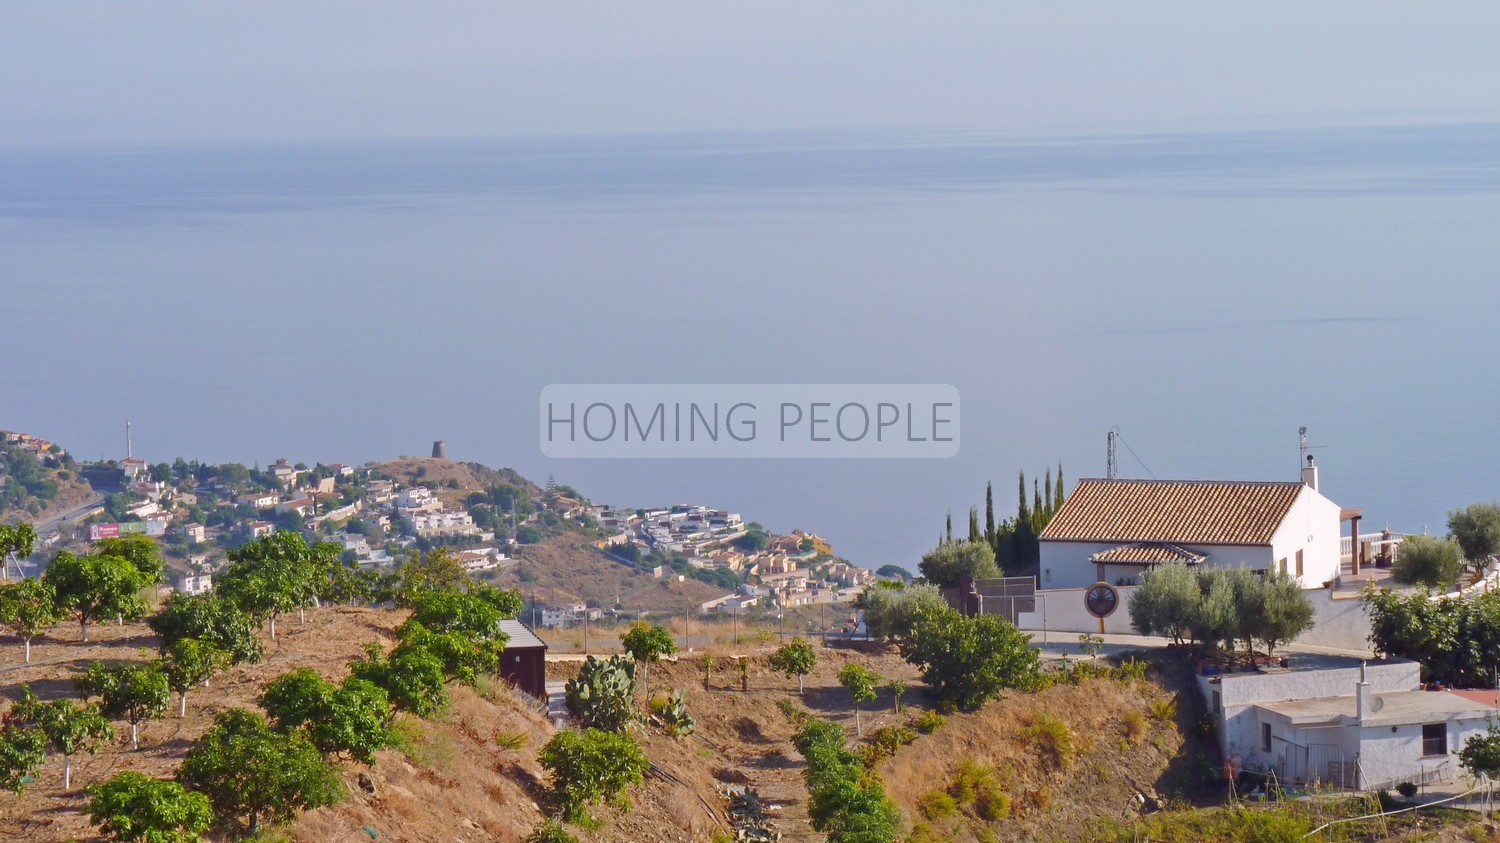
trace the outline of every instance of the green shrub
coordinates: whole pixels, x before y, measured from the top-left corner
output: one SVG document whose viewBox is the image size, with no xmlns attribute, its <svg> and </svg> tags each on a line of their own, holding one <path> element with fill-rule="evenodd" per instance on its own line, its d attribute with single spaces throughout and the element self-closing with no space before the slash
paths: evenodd
<svg viewBox="0 0 1500 843">
<path fill-rule="evenodd" d="M 1168 723 L 1175 719 L 1177 712 L 1177 705 L 1174 699 L 1169 698 L 1154 701 L 1148 705 L 1148 712 L 1151 717 L 1160 723 Z"/>
<path fill-rule="evenodd" d="M 975 803 L 975 812 L 980 818 L 990 822 L 996 822 L 1009 816 L 1011 811 L 1011 799 L 1004 791 L 998 789 L 987 791 L 981 794 Z"/>
<path fill-rule="evenodd" d="M 800 726 L 811 715 L 808 710 L 795 700 L 788 698 L 779 698 L 776 705 L 792 724 Z"/>
<path fill-rule="evenodd" d="M 913 726 L 919 733 L 930 734 L 947 724 L 947 717 L 933 710 L 928 710 L 917 715 L 912 721 Z"/>
<path fill-rule="evenodd" d="M 930 820 L 939 820 L 956 814 L 958 810 L 957 802 L 953 797 L 943 790 L 932 790 L 921 797 L 918 804 L 923 815 Z"/>
<path fill-rule="evenodd" d="M 577 838 L 571 834 L 555 818 L 548 818 L 536 826 L 528 836 L 524 839 L 524 843 L 578 843 Z"/>
<path fill-rule="evenodd" d="M 1059 769 L 1067 766 L 1072 760 L 1075 753 L 1074 735 L 1068 725 L 1051 715 L 1042 714 L 1036 717 L 1034 721 L 1023 730 L 1022 734 L 1035 745 L 1036 750 L 1045 764 Z"/>
<path fill-rule="evenodd" d="M 643 781 L 643 774 L 650 764 L 637 743 L 629 735 L 590 728 L 581 732 L 568 730 L 557 733 L 542 749 L 538 760 L 553 774 L 555 794 L 566 818 L 571 822 L 586 825 L 594 822 L 588 811 L 590 806 L 601 800 L 617 801 L 628 806 L 625 794 L 626 789 Z"/>
</svg>

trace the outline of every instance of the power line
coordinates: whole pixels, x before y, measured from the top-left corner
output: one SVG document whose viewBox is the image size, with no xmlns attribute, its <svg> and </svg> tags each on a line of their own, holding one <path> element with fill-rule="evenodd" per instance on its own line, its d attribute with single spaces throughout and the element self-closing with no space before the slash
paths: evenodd
<svg viewBox="0 0 1500 843">
<path fill-rule="evenodd" d="M 1139 457 L 1126 440 L 1116 431 L 1115 437 L 1120 443 L 1125 445 L 1126 448 L 1130 453 L 1153 480 L 1158 479 L 1154 474 Z"/>
</svg>

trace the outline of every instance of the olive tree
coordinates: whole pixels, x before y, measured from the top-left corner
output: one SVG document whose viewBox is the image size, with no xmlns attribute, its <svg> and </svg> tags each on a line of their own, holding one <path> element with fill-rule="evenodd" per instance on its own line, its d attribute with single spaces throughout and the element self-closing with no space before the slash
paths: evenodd
<svg viewBox="0 0 1500 843">
<path fill-rule="evenodd" d="M 954 587 L 966 579 L 990 578 L 1002 576 L 996 563 L 994 552 L 990 545 L 981 541 L 946 542 L 924 555 L 919 566 L 920 572 L 927 580 L 940 588 Z"/>
<path fill-rule="evenodd" d="M 1403 539 L 1399 546 L 1397 558 L 1392 568 L 1392 577 L 1399 583 L 1424 585 L 1430 587 L 1442 587 L 1454 583 L 1463 571 L 1463 551 L 1457 541 L 1422 535 L 1412 535 Z"/>
<path fill-rule="evenodd" d="M 1479 572 L 1500 550 L 1500 503 L 1476 503 L 1448 513 L 1448 526 L 1449 532 L 1462 550 L 1464 558 Z"/>
</svg>

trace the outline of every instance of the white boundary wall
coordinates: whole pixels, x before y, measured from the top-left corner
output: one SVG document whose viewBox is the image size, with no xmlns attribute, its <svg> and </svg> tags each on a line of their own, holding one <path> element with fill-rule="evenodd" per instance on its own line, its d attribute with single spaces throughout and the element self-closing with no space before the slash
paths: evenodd
<svg viewBox="0 0 1500 843">
<path fill-rule="evenodd" d="M 1114 586 L 1119 598 L 1119 604 L 1113 613 L 1101 622 L 1087 611 L 1085 603 L 1086 588 L 1040 589 L 1036 591 L 1037 611 L 1018 614 L 1018 626 L 1023 630 L 1068 633 L 1136 634 L 1130 625 L 1128 606 L 1137 586 Z M 1357 592 L 1326 589 L 1305 590 L 1315 609 L 1313 629 L 1296 639 L 1297 644 L 1365 652 L 1370 651 L 1370 619 Z M 1482 582 L 1445 596 L 1457 596 L 1500 587 L 1500 566 L 1491 570 Z"/>
</svg>

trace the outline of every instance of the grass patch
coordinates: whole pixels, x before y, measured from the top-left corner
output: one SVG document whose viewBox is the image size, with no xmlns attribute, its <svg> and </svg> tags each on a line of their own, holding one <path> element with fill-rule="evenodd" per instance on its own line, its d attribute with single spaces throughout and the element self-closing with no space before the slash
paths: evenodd
<svg viewBox="0 0 1500 843">
<path fill-rule="evenodd" d="M 1130 709 L 1124 715 L 1122 721 L 1126 745 L 1131 747 L 1138 746 L 1143 742 L 1150 730 L 1146 717 L 1140 710 Z"/>
<path fill-rule="evenodd" d="M 496 733 L 495 739 L 498 746 L 505 750 L 516 751 L 524 748 L 527 743 L 527 737 L 525 733 L 518 731 L 502 731 Z"/>
<path fill-rule="evenodd" d="M 1022 730 L 1023 737 L 1031 743 L 1044 764 L 1055 769 L 1062 769 L 1069 765 L 1075 756 L 1077 748 L 1073 732 L 1066 723 L 1049 714 L 1040 714 L 1034 718 L 1032 722 Z"/>
<path fill-rule="evenodd" d="M 391 746 L 415 765 L 435 769 L 447 769 L 458 757 L 460 752 L 447 732 L 426 728 L 421 722 L 412 718 L 403 717 L 397 719 L 391 726 Z"/>
</svg>

